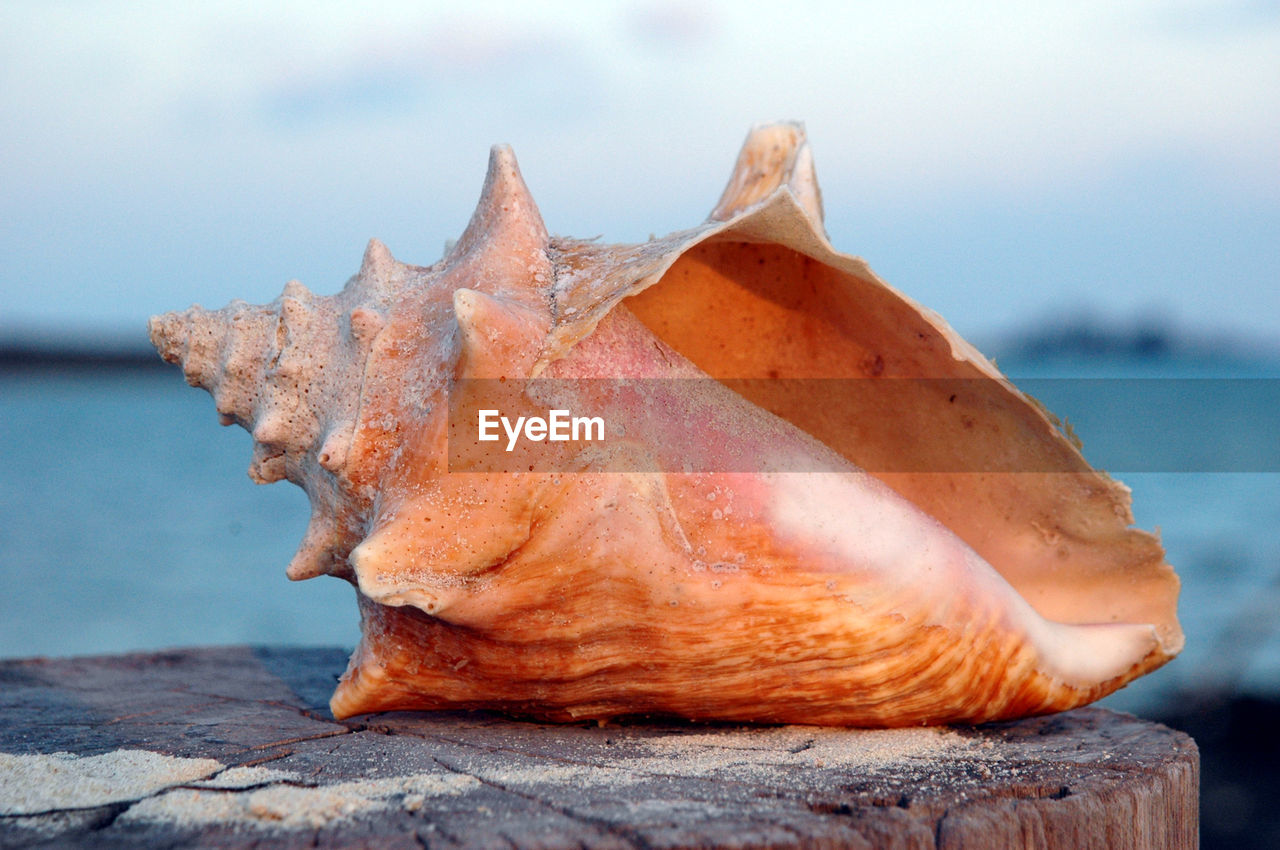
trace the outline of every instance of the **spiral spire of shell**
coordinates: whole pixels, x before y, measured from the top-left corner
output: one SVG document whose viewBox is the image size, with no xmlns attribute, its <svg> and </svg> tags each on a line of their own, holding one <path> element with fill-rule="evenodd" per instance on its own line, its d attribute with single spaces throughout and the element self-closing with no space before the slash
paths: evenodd
<svg viewBox="0 0 1280 850">
<path fill-rule="evenodd" d="M 149 327 L 151 340 L 166 361 L 181 364 L 188 383 L 207 390 L 214 398 L 222 425 L 240 424 L 255 440 L 249 475 L 258 484 L 288 479 L 306 489 L 312 503 L 313 519 L 288 573 L 294 579 L 343 570 L 342 560 L 362 531 L 360 516 L 371 497 L 356 485 L 349 462 L 359 408 L 359 392 L 367 358 L 384 323 L 384 308 L 403 279 L 403 268 L 380 242 L 372 240 L 360 271 L 337 296 L 317 296 L 297 281 L 290 281 L 273 304 L 258 306 L 237 300 L 217 311 L 196 306 L 153 318 Z"/>
<path fill-rule="evenodd" d="M 467 368 L 484 369 L 484 336 L 475 330 L 477 309 L 489 320 L 527 323 L 526 344 L 535 348 L 546 329 L 537 319 L 544 311 L 553 271 L 544 252 L 548 236 L 509 147 L 494 146 L 478 208 L 466 229 L 441 262 L 428 268 L 398 263 L 380 241 L 370 240 L 360 270 L 336 296 L 318 296 L 294 280 L 271 305 L 255 306 L 239 300 L 216 312 L 197 306 L 151 319 L 151 340 L 165 360 L 181 364 L 188 382 L 213 394 L 223 425 L 239 424 L 251 433 L 255 444 L 248 474 L 257 484 L 288 480 L 302 486 L 311 500 L 313 518 L 287 573 L 294 580 L 328 573 L 351 577 L 347 556 L 375 523 L 373 502 L 383 479 L 401 474 L 402 462 L 433 463 L 431 458 L 401 458 L 405 429 L 429 429 L 458 347 L 474 349 Z"/>
</svg>

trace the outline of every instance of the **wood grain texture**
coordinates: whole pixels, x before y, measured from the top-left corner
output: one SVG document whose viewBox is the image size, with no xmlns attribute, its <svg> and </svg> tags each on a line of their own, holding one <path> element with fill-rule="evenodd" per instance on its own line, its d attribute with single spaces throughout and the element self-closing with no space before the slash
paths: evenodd
<svg viewBox="0 0 1280 850">
<path fill-rule="evenodd" d="M 483 714 L 391 713 L 335 722 L 323 706 L 347 659 L 342 651 L 230 647 L 90 658 L 0 661 L 0 836 L 0 847 L 171 847 L 573 847 L 1194 848 L 1198 838 L 1198 751 L 1189 736 L 1101 708 L 974 728 L 866 732 L 798 727 L 711 726 L 659 721 L 595 726 L 549 726 Z M 183 780 L 112 801 L 82 789 L 38 812 L 16 802 L 23 771 L 59 751 L 68 770 L 122 750 L 143 750 L 183 759 L 214 759 L 220 766 L 198 781 Z"/>
</svg>

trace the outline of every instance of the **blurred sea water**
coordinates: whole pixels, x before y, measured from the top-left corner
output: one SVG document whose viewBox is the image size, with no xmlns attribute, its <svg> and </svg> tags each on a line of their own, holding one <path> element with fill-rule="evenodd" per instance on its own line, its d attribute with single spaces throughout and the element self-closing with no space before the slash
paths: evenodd
<svg viewBox="0 0 1280 850">
<path fill-rule="evenodd" d="M 0 540 L 5 590 L 0 600 L 0 656 L 94 654 L 187 645 L 253 642 L 354 645 L 358 632 L 352 592 L 344 582 L 327 578 L 294 585 L 282 572 L 306 527 L 310 509 L 304 493 L 294 486 L 255 487 L 245 475 L 251 443 L 242 429 L 219 429 L 209 395 L 186 386 L 179 370 L 170 368 L 56 372 L 43 369 L 0 374 L 0 444 L 5 445 L 5 463 L 0 466 L 0 510 L 6 518 Z"/>
<path fill-rule="evenodd" d="M 0 531 L 0 657 L 109 653 L 190 645 L 245 643 L 354 646 L 359 633 L 354 593 L 344 582 L 326 577 L 295 584 L 283 577 L 310 514 L 305 494 L 289 484 L 256 488 L 246 477 L 251 441 L 240 428 L 219 429 L 209 395 L 186 386 L 177 368 L 58 369 L 44 367 L 0 370 L 0 513 L 5 519 Z M 1133 458 L 1144 448 L 1114 441 L 1115 406 L 1126 391 L 1091 392 L 1088 380 L 1138 380 L 1126 406 L 1133 423 L 1151 419 L 1158 426 L 1142 439 L 1167 458 L 1152 471 L 1114 473 L 1133 489 L 1137 526 L 1160 530 L 1169 558 L 1184 580 L 1180 611 L 1188 645 L 1179 659 L 1106 700 L 1111 706 L 1143 713 L 1192 689 L 1280 696 L 1280 474 L 1273 456 L 1278 412 L 1268 395 L 1280 376 L 1280 363 L 1260 359 L 1227 363 L 1175 358 L 1024 357 L 1000 361 L 1007 374 L 1028 378 L 1048 407 L 1071 422 L 1092 461 L 1091 442 Z M 1257 384 L 1225 407 L 1142 412 L 1159 380 L 1186 379 L 1209 381 L 1250 379 Z M 1229 471 L 1181 471 L 1168 446 L 1241 443 L 1246 455 L 1227 453 Z M 1224 437 L 1223 421 L 1240 426 Z M 1249 467 L 1249 451 L 1258 453 L 1258 465 Z M 1200 460 L 1187 468 L 1216 468 Z"/>
</svg>

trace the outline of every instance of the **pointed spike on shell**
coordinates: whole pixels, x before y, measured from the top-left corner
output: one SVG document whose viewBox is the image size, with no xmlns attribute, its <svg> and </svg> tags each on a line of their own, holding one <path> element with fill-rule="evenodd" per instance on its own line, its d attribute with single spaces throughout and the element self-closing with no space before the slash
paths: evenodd
<svg viewBox="0 0 1280 850">
<path fill-rule="evenodd" d="M 388 286 L 398 264 L 385 244 L 373 237 L 368 243 L 357 279 L 364 288 L 374 290 L 382 290 Z"/>
<path fill-rule="evenodd" d="M 529 245 L 544 246 L 549 238 L 537 206 L 523 179 L 512 149 L 506 145 L 496 145 L 491 148 L 487 174 L 478 205 L 466 228 L 446 256 L 446 262 L 454 261 L 487 244 L 507 252 Z"/>
<path fill-rule="evenodd" d="M 337 534 L 336 527 L 326 514 L 314 511 L 298 549 L 286 569 L 286 577 L 292 581 L 300 581 L 327 574 L 332 566 L 332 550 Z"/>
<path fill-rule="evenodd" d="M 284 287 L 282 295 L 285 298 L 292 298 L 305 304 L 313 300 L 314 294 L 299 281 L 294 279 L 287 282 Z"/>
<path fill-rule="evenodd" d="M 469 379 L 494 379 L 521 374 L 521 370 L 529 368 L 539 350 L 546 332 L 544 317 L 519 302 L 470 289 L 458 289 L 453 292 L 453 305 L 461 339 L 462 374 Z"/>
<path fill-rule="evenodd" d="M 488 173 L 479 203 L 465 231 L 442 263 L 443 273 L 449 278 L 451 286 L 485 292 L 543 313 L 549 324 L 551 312 L 550 289 L 554 283 L 555 273 L 547 252 L 549 237 L 536 206 L 521 176 L 510 147 L 496 145 L 491 151 Z"/>
<path fill-rule="evenodd" d="M 483 311 L 489 309 L 500 309 L 494 304 L 495 299 L 482 293 L 468 289 L 462 288 L 454 291 L 452 297 L 455 315 L 459 327 L 465 330 L 469 330 L 475 326 Z"/>
<path fill-rule="evenodd" d="M 798 121 L 758 125 L 751 130 L 740 152 L 731 177 L 719 201 L 710 216 L 710 220 L 725 221 L 766 199 L 785 187 L 816 226 L 820 228 L 824 220 L 821 196 L 811 153 L 803 126 Z"/>
</svg>

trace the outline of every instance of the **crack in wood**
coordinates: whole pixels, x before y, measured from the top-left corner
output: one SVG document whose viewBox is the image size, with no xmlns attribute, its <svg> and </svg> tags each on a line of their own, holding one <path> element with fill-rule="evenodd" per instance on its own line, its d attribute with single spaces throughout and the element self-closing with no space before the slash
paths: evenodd
<svg viewBox="0 0 1280 850">
<path fill-rule="evenodd" d="M 30 812 L 14 813 L 0 813 L 0 822 L 20 823 L 28 819 L 44 818 L 61 815 L 78 814 L 110 809 L 122 806 L 126 808 L 137 801 L 130 800 L 81 806 L 74 806 Z M 114 821 L 115 814 L 111 817 Z"/>
<path fill-rule="evenodd" d="M 228 765 L 228 767 L 255 767 L 267 763 L 289 757 L 297 752 L 292 749 L 285 749 L 283 752 L 264 756 L 254 759 Z"/>
<path fill-rule="evenodd" d="M 309 736 L 299 736 L 272 742 L 254 745 L 248 748 L 251 750 L 263 750 L 311 741 L 320 740 L 352 734 L 352 730 L 344 728 Z"/>
<path fill-rule="evenodd" d="M 103 831 L 113 826 L 117 819 L 132 806 L 132 803 L 117 803 L 101 807 L 105 810 L 103 817 L 88 824 L 88 829 L 94 832 Z"/>
<path fill-rule="evenodd" d="M 171 705 L 143 712 L 136 712 L 118 716 L 101 722 L 103 727 L 141 718 L 149 717 L 174 711 Z M 216 705 L 225 705 L 230 701 L 224 697 L 219 697 L 214 702 L 203 703 L 192 706 L 184 706 L 182 711 L 194 711 Z M 170 724 L 174 723 L 174 721 L 166 721 Z"/>
</svg>

